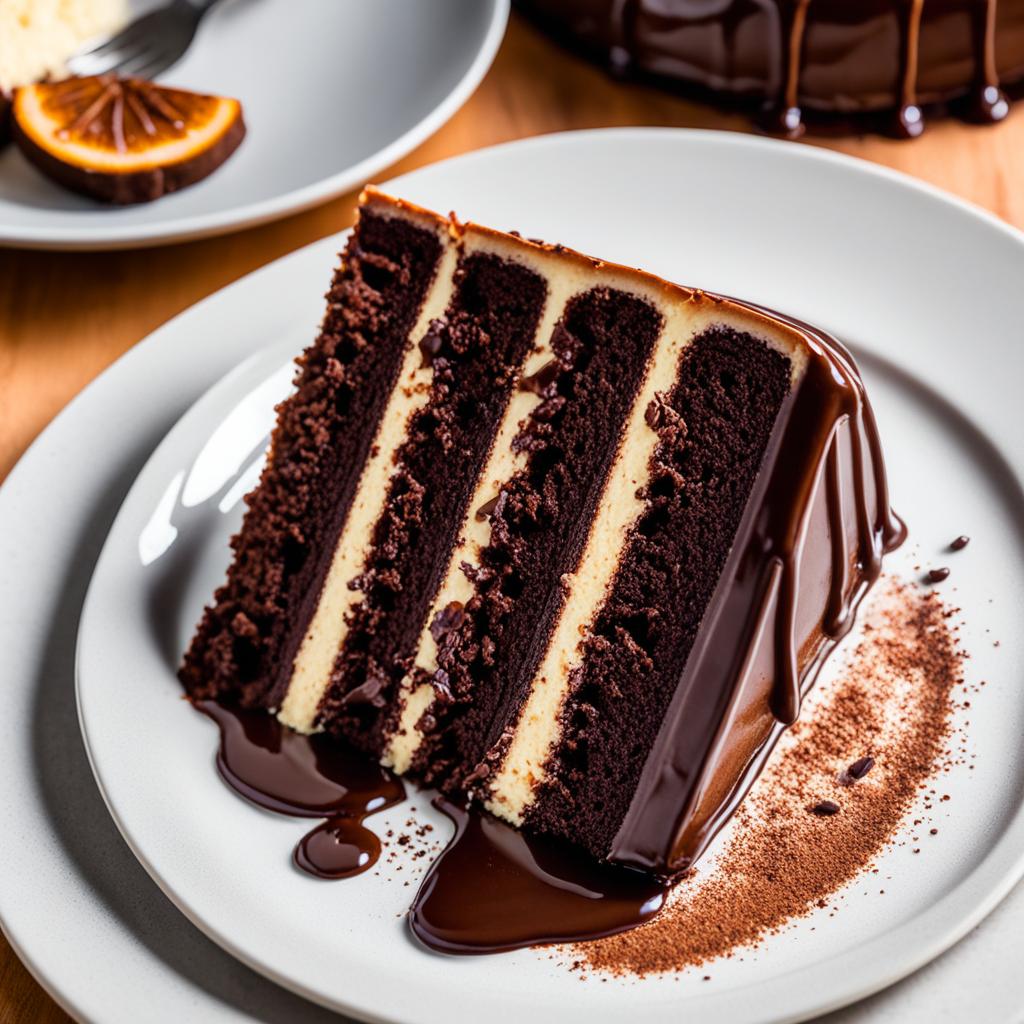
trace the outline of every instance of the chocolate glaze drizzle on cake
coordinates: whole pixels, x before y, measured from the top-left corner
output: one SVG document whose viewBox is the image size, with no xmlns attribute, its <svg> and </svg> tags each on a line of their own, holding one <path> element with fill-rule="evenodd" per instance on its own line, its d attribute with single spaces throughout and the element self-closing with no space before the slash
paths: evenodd
<svg viewBox="0 0 1024 1024">
<path fill-rule="evenodd" d="M 361 873 L 373 865 L 380 855 L 380 839 L 362 824 L 365 817 L 403 801 L 406 792 L 402 782 L 371 759 L 324 735 L 305 736 L 286 729 L 273 716 L 208 700 L 194 701 L 195 708 L 215 722 L 221 732 L 216 764 L 221 777 L 238 795 L 267 810 L 296 817 L 325 818 L 325 822 L 304 837 L 295 851 L 295 863 L 304 870 L 324 878 L 342 878 Z"/>
<path fill-rule="evenodd" d="M 227 581 L 204 616 L 180 673 L 189 695 L 222 729 L 221 773 L 245 797 L 281 812 L 328 819 L 298 845 L 296 865 L 323 877 L 342 877 L 370 866 L 380 846 L 361 818 L 402 798 L 402 784 L 385 768 L 443 790 L 458 831 L 454 845 L 435 864 L 416 903 L 412 927 L 421 940 L 446 951 L 474 952 L 610 934 L 655 913 L 671 880 L 690 866 L 741 800 L 830 650 L 850 628 L 857 605 L 905 531 L 892 513 L 874 418 L 851 357 L 836 340 L 796 320 L 551 246 L 444 218 L 370 191 L 343 258 L 320 337 L 301 359 L 295 394 L 282 405 L 262 481 L 251 496 Z"/>
<path fill-rule="evenodd" d="M 1002 86 L 1024 80 L 1024 0 L 863 0 L 852 6 L 845 0 L 735 0 L 710 6 L 691 0 L 677 0 L 670 4 L 641 0 L 518 0 L 522 8 L 557 35 L 605 63 L 613 72 L 654 78 L 664 84 L 686 85 L 728 100 L 765 105 L 767 128 L 793 138 L 803 133 L 805 113 L 855 121 L 869 113 L 873 124 L 907 138 L 919 136 L 924 126 L 923 106 L 966 98 L 970 119 L 993 122 L 1005 117 L 1010 107 Z"/>
<path fill-rule="evenodd" d="M 423 944 L 440 952 L 459 954 L 484 954 L 535 945 L 600 938 L 633 928 L 654 916 L 662 907 L 668 891 L 665 884 L 642 873 L 597 862 L 567 842 L 531 836 L 485 814 L 440 799 L 438 806 L 456 825 L 455 837 L 429 870 L 410 909 L 409 922 L 412 933 Z"/>
<path fill-rule="evenodd" d="M 881 572 L 882 555 L 902 544 L 906 528 L 892 512 L 874 417 L 848 354 L 833 338 L 825 349 L 823 339 L 811 351 L 805 375 L 783 404 L 764 458 L 758 490 L 754 491 L 733 548 L 664 722 L 612 849 L 613 860 L 658 872 L 680 872 L 692 864 L 741 800 L 781 732 L 798 718 L 802 692 L 810 687 L 829 652 L 852 627 L 855 608 Z M 723 702 L 737 703 L 765 652 L 771 652 L 773 682 L 767 699 L 774 721 L 765 716 L 760 726 L 763 745 L 759 751 L 743 744 L 733 753 L 726 735 L 716 755 L 713 734 L 730 715 Z M 695 815 L 687 826 L 684 821 L 700 802 L 702 765 L 731 754 L 753 758 L 718 811 L 701 825 Z M 807 600 L 806 577 L 818 575 L 828 580 L 817 631 L 801 627 L 801 602 Z M 815 484 L 824 479 L 825 536 L 810 529 Z M 690 786 L 693 794 L 680 815 L 681 794 Z"/>
</svg>

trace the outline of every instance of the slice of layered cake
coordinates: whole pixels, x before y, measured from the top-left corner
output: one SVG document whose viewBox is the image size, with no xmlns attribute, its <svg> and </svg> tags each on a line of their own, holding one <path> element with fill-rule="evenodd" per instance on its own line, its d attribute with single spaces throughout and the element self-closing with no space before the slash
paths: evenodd
<svg viewBox="0 0 1024 1024">
<path fill-rule="evenodd" d="M 300 359 L 295 394 L 282 404 L 263 478 L 251 496 L 226 582 L 203 617 L 180 674 L 190 695 L 267 709 L 296 731 L 330 731 L 400 773 L 471 799 L 517 827 L 570 839 L 598 858 L 669 875 L 690 865 L 740 800 L 780 732 L 798 713 L 800 698 L 903 530 L 891 513 L 874 421 L 858 374 L 846 350 L 823 333 L 756 307 L 685 288 L 564 249 L 446 219 L 369 189 L 330 292 L 320 336 Z"/>
</svg>

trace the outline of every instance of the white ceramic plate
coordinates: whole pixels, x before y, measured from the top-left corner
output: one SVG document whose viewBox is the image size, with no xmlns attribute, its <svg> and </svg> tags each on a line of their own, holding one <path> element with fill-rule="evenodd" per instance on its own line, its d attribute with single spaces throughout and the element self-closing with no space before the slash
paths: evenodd
<svg viewBox="0 0 1024 1024">
<path fill-rule="evenodd" d="M 977 767 L 943 778 L 951 799 L 940 845 L 925 859 L 897 847 L 878 862 L 888 881 L 885 896 L 851 898 L 836 919 L 821 914 L 770 940 L 755 956 L 715 965 L 713 986 L 700 982 L 701 972 L 640 983 L 584 983 L 532 950 L 488 958 L 445 959 L 425 954 L 406 939 L 401 916 L 411 894 L 393 869 L 340 884 L 324 884 L 289 869 L 288 856 L 302 825 L 255 811 L 218 783 L 211 769 L 214 729 L 181 703 L 172 670 L 198 613 L 225 567 L 227 537 L 237 524 L 238 502 L 288 375 L 280 367 L 313 329 L 333 257 L 322 243 L 238 283 L 165 328 L 186 353 L 210 336 L 235 353 L 255 353 L 199 401 L 175 427 L 140 474 L 114 525 L 94 575 L 81 624 L 78 668 L 81 718 L 91 759 L 111 811 L 137 856 L 175 903 L 208 934 L 250 965 L 314 1000 L 370 1019 L 450 1021 L 455 998 L 460 1016 L 512 1021 L 529 1014 L 592 1022 L 636 1015 L 652 1020 L 793 1021 L 878 990 L 937 955 L 989 911 L 1021 874 L 1024 839 L 1021 672 L 1024 652 L 1017 625 L 1024 600 L 1024 503 L 1016 392 L 1024 367 L 1017 339 L 1016 288 L 1024 271 L 1024 241 L 996 221 L 891 174 L 811 149 L 730 135 L 629 130 L 549 137 L 487 151 L 427 169 L 392 184 L 394 191 L 426 205 L 555 240 L 681 280 L 750 298 L 826 326 L 855 344 L 881 423 L 896 506 L 911 524 L 912 542 L 890 564 L 897 571 L 933 561 L 958 532 L 973 535 L 948 585 L 964 612 L 971 680 L 988 679 L 983 697 L 973 701 L 968 732 Z"/>
<path fill-rule="evenodd" d="M 508 17 L 509 0 L 232 0 L 220 4 L 206 17 L 187 56 L 158 79 L 172 85 L 236 97 L 242 100 L 248 133 L 241 147 L 221 169 L 199 184 L 153 203 L 110 209 L 57 187 L 32 168 L 12 145 L 0 154 L 0 245 L 62 249 L 134 247 L 191 239 L 238 229 L 302 210 L 358 186 L 406 154 L 437 130 L 463 104 L 488 69 L 500 43 Z M 155 0 L 135 0 L 134 9 L 151 8 Z"/>
</svg>

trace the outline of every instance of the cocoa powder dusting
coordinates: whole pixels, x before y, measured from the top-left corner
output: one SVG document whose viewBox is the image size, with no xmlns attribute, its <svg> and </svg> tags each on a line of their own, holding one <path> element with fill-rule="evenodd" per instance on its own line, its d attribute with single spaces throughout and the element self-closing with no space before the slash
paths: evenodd
<svg viewBox="0 0 1024 1024">
<path fill-rule="evenodd" d="M 835 682 L 818 689 L 800 721 L 785 735 L 769 765 L 740 809 L 722 851 L 681 882 L 670 905 L 651 923 L 624 934 L 570 948 L 576 970 L 635 976 L 679 970 L 731 954 L 739 947 L 752 946 L 797 918 L 829 905 L 828 898 L 860 873 L 871 868 L 875 858 L 894 839 L 908 812 L 948 755 L 954 689 L 962 680 L 962 657 L 950 616 L 936 591 L 890 582 L 877 596 L 860 644 L 853 650 Z M 870 771 L 850 786 L 840 782 L 849 765 L 871 758 Z M 809 808 L 829 806 L 829 813 L 808 813 Z"/>
</svg>

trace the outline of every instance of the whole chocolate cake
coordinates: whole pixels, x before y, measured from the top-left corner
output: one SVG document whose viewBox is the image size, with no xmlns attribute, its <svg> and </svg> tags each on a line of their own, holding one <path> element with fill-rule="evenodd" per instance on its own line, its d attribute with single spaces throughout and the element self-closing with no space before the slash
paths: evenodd
<svg viewBox="0 0 1024 1024">
<path fill-rule="evenodd" d="M 973 119 L 996 122 L 1005 116 L 1009 105 L 1003 89 L 1024 80 L 1024 0 L 669 0 L 519 0 L 520 6 L 556 34 L 572 42 L 619 73 L 649 76 L 765 108 L 769 127 L 793 135 L 800 133 L 804 115 L 837 117 L 856 126 L 882 119 L 903 136 L 916 136 L 924 126 L 923 105 L 959 101 L 960 112 Z"/>
<path fill-rule="evenodd" d="M 741 798 L 781 730 L 792 721 L 822 659 L 850 626 L 854 609 L 903 531 L 890 512 L 880 447 L 860 378 L 846 350 L 824 333 L 756 307 L 679 286 L 564 249 L 444 218 L 369 190 L 333 283 L 320 336 L 301 358 L 294 394 L 282 405 L 262 481 L 251 495 L 227 580 L 204 615 L 180 673 L 190 695 L 268 711 L 293 730 L 334 734 L 394 771 L 437 786 L 533 834 L 562 837 L 598 859 L 670 876 L 692 863 Z"/>
</svg>

